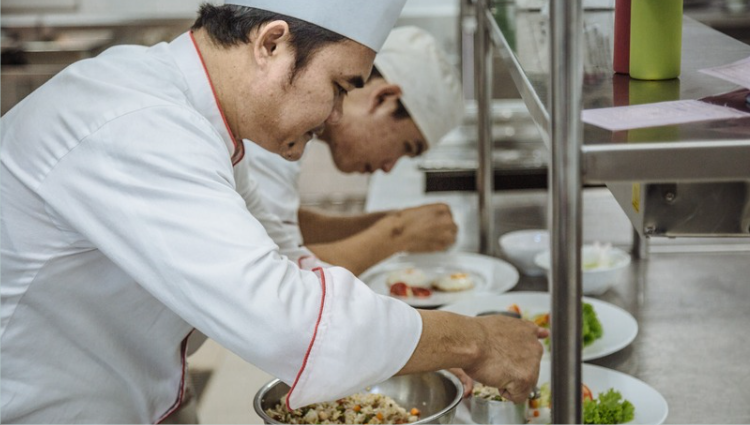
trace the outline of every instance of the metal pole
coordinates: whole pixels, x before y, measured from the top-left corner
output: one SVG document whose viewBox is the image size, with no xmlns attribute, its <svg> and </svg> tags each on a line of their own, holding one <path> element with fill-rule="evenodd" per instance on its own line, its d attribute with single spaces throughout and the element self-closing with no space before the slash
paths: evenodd
<svg viewBox="0 0 750 425">
<path fill-rule="evenodd" d="M 552 302 L 551 332 L 554 336 L 551 343 L 552 361 L 551 391 L 552 395 L 552 424 L 582 424 L 581 375 L 581 266 L 580 251 L 581 247 L 582 207 L 581 156 L 582 126 L 581 122 L 583 65 L 582 57 L 583 33 L 582 0 L 557 1 L 550 0 L 550 42 L 551 54 L 550 129 L 552 154 L 550 176 L 550 203 L 552 210 L 550 221 L 552 240 L 551 292 Z"/>
<path fill-rule="evenodd" d="M 475 35 L 474 57 L 475 93 L 478 117 L 477 123 L 478 137 L 477 145 L 478 149 L 478 166 L 476 178 L 476 184 L 478 195 L 479 223 L 479 252 L 485 254 L 491 254 L 493 233 L 492 207 L 491 203 L 493 191 L 491 120 L 492 54 L 489 30 L 487 20 L 488 0 L 478 0 L 476 6 L 477 28 Z"/>
<path fill-rule="evenodd" d="M 648 259 L 649 253 L 649 241 L 646 237 L 641 237 L 639 232 L 634 228 L 632 234 L 632 243 L 631 252 L 634 258 L 645 260 Z"/>
</svg>

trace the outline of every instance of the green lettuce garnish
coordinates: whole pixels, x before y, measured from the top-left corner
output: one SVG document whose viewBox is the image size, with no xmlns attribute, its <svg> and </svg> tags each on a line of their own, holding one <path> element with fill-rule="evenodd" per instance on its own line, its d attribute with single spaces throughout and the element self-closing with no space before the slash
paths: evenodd
<svg viewBox="0 0 750 425">
<path fill-rule="evenodd" d="M 582 303 L 582 343 L 583 347 L 587 347 L 603 336 L 603 328 L 592 305 L 588 303 Z M 550 342 L 550 336 L 544 340 L 545 345 L 549 348 Z M 549 325 L 543 327 L 549 328 Z"/>
<path fill-rule="evenodd" d="M 606 392 L 600 394 L 596 399 L 584 401 L 583 408 L 583 424 L 620 424 L 632 421 L 634 417 L 634 407 L 631 402 L 622 398 L 621 394 L 613 389 L 611 389 Z"/>
<path fill-rule="evenodd" d="M 584 347 L 591 345 L 596 340 L 602 337 L 603 333 L 603 328 L 592 306 L 588 303 L 583 303 L 582 308 L 582 340 Z"/>
</svg>

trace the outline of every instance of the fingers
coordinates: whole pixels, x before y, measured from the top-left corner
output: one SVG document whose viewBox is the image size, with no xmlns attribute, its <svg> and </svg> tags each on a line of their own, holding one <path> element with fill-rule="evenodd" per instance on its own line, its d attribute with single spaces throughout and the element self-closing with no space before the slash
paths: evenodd
<svg viewBox="0 0 750 425">
<path fill-rule="evenodd" d="M 537 336 L 539 339 L 543 339 L 548 337 L 549 335 L 549 329 L 538 327 L 537 330 Z"/>
<path fill-rule="evenodd" d="M 470 396 L 473 389 L 474 380 L 462 369 L 458 368 L 452 368 L 447 370 L 452 373 L 458 377 L 461 382 L 463 386 L 463 397 L 465 398 Z"/>
<path fill-rule="evenodd" d="M 533 389 L 533 385 L 522 388 L 522 390 L 516 390 L 512 391 L 506 388 L 501 394 L 502 397 L 511 401 L 514 403 L 522 403 L 527 401 Z"/>
<path fill-rule="evenodd" d="M 540 362 L 543 354 L 543 347 L 539 339 L 540 335 L 546 335 L 546 330 L 542 330 L 533 323 L 500 315 L 475 318 L 486 328 L 487 336 L 484 340 L 489 342 L 479 363 L 467 368 L 473 378 L 486 385 L 494 386 L 504 392 L 503 397 L 514 402 L 522 402 L 527 399 L 538 379 Z"/>
</svg>

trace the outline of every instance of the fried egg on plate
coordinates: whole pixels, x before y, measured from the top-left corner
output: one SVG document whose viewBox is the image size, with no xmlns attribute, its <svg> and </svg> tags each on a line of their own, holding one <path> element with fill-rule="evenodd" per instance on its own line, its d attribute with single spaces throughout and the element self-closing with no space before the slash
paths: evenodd
<svg viewBox="0 0 750 425">
<path fill-rule="evenodd" d="M 432 283 L 434 288 L 443 291 L 454 292 L 467 290 L 473 288 L 474 284 L 473 280 L 469 274 L 464 272 L 455 272 L 442 276 Z"/>
</svg>

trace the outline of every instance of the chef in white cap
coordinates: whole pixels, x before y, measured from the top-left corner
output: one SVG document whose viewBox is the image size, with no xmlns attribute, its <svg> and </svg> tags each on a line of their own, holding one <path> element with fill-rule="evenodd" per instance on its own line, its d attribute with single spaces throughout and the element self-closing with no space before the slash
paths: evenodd
<svg viewBox="0 0 750 425">
<path fill-rule="evenodd" d="M 404 0 L 358 1 L 232 0 L 221 6 L 203 5 L 193 29 L 170 42 L 149 47 L 119 46 L 66 68 L 10 110 L 0 121 L 0 228 L 2 272 L 0 323 L 1 417 L 2 423 L 157 423 L 179 407 L 183 399 L 188 338 L 195 328 L 292 387 L 286 404 L 294 409 L 312 402 L 338 398 L 393 375 L 460 366 L 479 381 L 504 388 L 514 400 L 524 399 L 537 377 L 542 348 L 537 338 L 547 334 L 532 324 L 500 317 L 471 318 L 443 312 L 419 311 L 391 298 L 377 295 L 344 268 L 302 270 L 296 262 L 305 252 L 278 237 L 279 223 L 259 206 L 262 201 L 247 169 L 241 169 L 244 138 L 288 158 L 299 158 L 306 142 L 327 123 L 339 121 L 344 93 L 364 85 L 370 73 L 374 56 L 396 20 Z"/>
<path fill-rule="evenodd" d="M 343 115 L 337 122 L 328 124 L 317 138 L 329 147 L 335 165 L 339 171 L 368 173 L 377 170 L 390 171 L 401 157 L 416 157 L 433 147 L 451 130 L 460 124 L 464 114 L 462 90 L 456 70 L 431 34 L 416 26 L 406 26 L 393 29 L 376 57 L 373 71 L 365 86 L 348 94 L 343 103 Z M 444 250 L 455 241 L 457 228 L 447 205 L 440 203 L 394 211 L 345 216 L 328 214 L 300 206 L 298 183 L 300 168 L 299 162 L 291 162 L 248 141 L 246 156 L 269 210 L 278 216 L 300 244 L 304 245 L 323 261 L 344 267 L 357 274 L 397 252 L 426 252 Z"/>
</svg>

